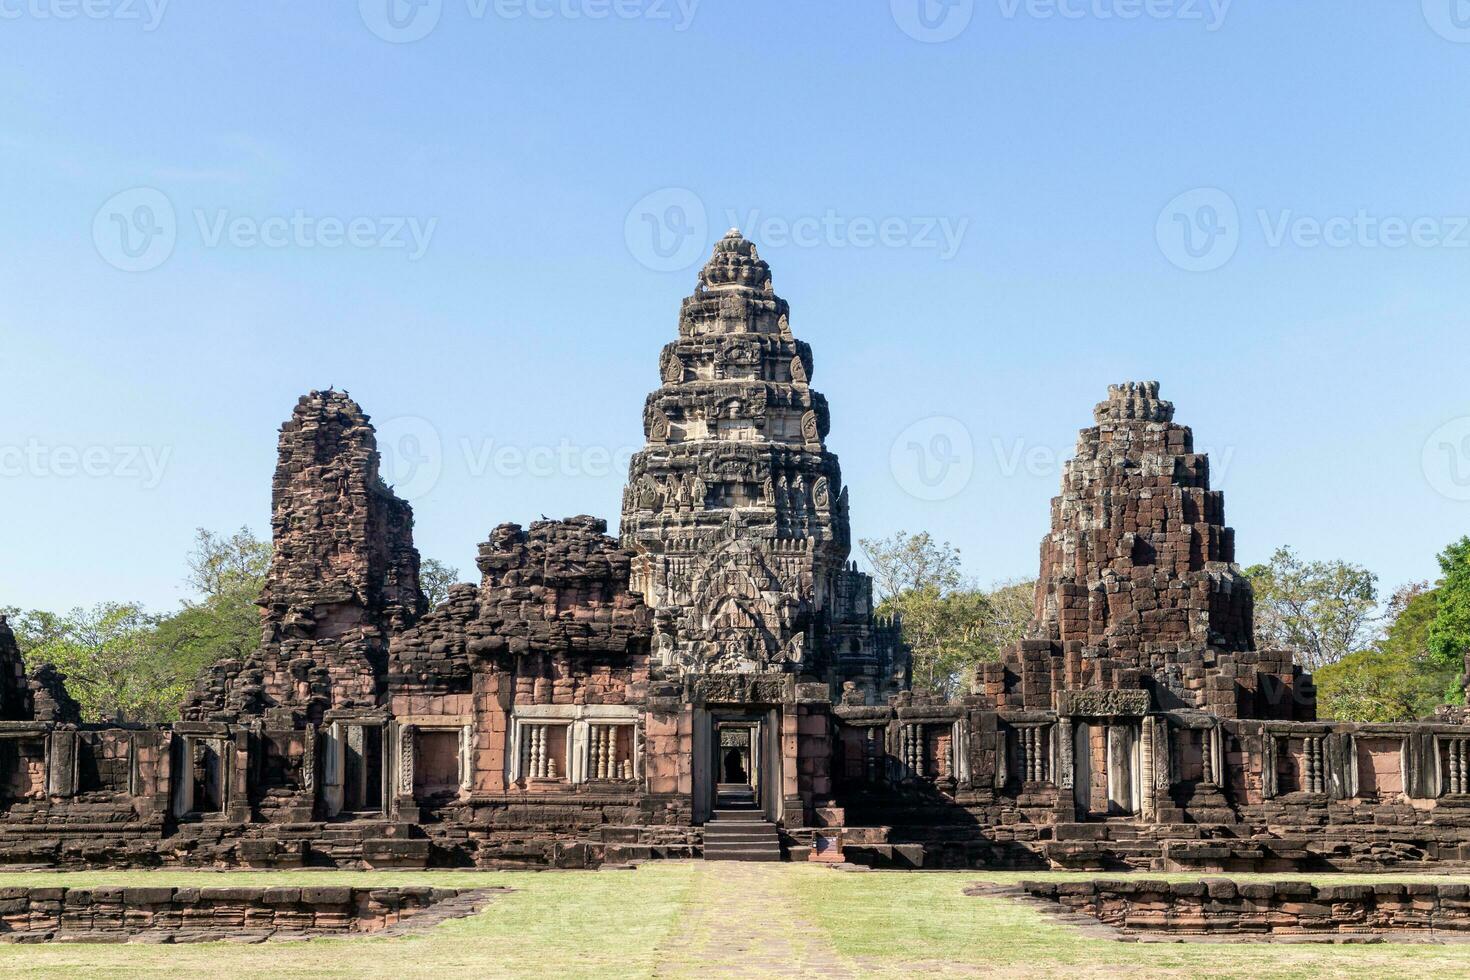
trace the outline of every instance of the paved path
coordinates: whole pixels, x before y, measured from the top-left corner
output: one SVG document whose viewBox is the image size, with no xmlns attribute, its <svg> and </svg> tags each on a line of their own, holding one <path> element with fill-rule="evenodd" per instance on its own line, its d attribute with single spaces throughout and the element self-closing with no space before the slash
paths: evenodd
<svg viewBox="0 0 1470 980">
<path fill-rule="evenodd" d="M 862 974 L 851 961 L 836 952 L 817 928 L 803 919 L 798 906 L 783 885 L 778 866 L 757 863 L 713 862 L 699 865 L 692 908 L 659 950 L 654 975 L 661 978 L 684 977 L 784 976 L 855 977 Z"/>
</svg>

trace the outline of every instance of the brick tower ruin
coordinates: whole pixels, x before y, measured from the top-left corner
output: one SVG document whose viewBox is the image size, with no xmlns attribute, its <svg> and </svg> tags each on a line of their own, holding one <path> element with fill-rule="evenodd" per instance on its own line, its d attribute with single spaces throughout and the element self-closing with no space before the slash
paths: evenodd
<svg viewBox="0 0 1470 980">
<path fill-rule="evenodd" d="M 1259 651 L 1254 647 L 1252 586 L 1235 561 L 1234 530 L 1224 525 L 1223 492 L 1210 489 L 1208 456 L 1194 452 L 1192 430 L 1173 422 L 1174 405 L 1159 398 L 1158 382 L 1134 382 L 1110 386 L 1107 399 L 1094 408 L 1094 426 L 1081 431 L 1075 457 L 1064 466 L 1061 493 L 1051 504 L 1051 530 L 1043 540 L 1030 639 L 1008 651 L 1003 663 L 983 667 L 981 688 L 1004 703 L 1047 708 L 1065 691 L 1145 690 L 1160 709 L 1203 709 L 1224 717 L 1304 719 L 1315 717 L 1315 699 L 1309 676 L 1294 665 L 1291 651 Z"/>
<path fill-rule="evenodd" d="M 273 556 L 261 598 L 263 630 L 262 647 L 246 662 L 224 661 L 207 674 L 185 709 L 185 718 L 207 720 L 272 709 L 295 710 L 317 721 L 328 708 L 374 708 L 383 690 L 390 636 L 410 626 L 428 607 L 419 585 L 419 556 L 412 542 L 413 510 L 383 483 L 374 432 L 366 413 L 342 391 L 317 391 L 301 398 L 291 418 L 281 427 L 272 496 Z"/>
<path fill-rule="evenodd" d="M 788 303 L 773 292 L 770 268 L 750 242 L 732 229 L 715 246 L 713 256 L 699 273 L 695 294 L 682 301 L 678 339 L 664 349 L 660 362 L 663 385 L 648 398 L 643 416 L 648 446 L 633 458 L 623 502 L 621 532 L 625 545 L 637 554 L 632 584 L 657 612 L 656 656 L 660 666 L 680 673 L 797 673 L 824 680 L 836 694 L 847 681 L 872 702 L 904 688 L 909 663 L 895 632 L 873 622 L 871 580 L 847 562 L 850 550 L 849 505 L 837 457 L 824 445 L 831 421 L 826 399 L 809 385 L 813 372 L 812 348 L 791 334 Z"/>
</svg>

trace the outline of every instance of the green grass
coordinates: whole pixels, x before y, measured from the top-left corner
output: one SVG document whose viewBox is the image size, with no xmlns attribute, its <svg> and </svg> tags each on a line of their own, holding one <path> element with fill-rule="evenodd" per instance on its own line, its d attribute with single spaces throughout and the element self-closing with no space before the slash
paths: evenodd
<svg viewBox="0 0 1470 980">
<path fill-rule="evenodd" d="M 792 881 L 805 914 L 841 952 L 879 970 L 916 959 L 965 964 L 998 973 L 1120 977 L 1161 976 L 1266 978 L 1287 977 L 1395 977 L 1470 976 L 1470 945 L 1439 946 L 1395 944 L 1364 946 L 1290 945 L 1262 943 L 1138 944 L 1090 938 L 1023 905 L 1003 899 L 965 897 L 962 890 L 976 881 L 1060 880 L 1108 877 L 1094 874 L 984 873 L 962 872 L 799 874 Z M 1466 879 L 1422 876 L 1381 877 L 1329 876 L 1331 882 L 1434 880 L 1441 881 Z M 1235 880 L 1325 879 L 1320 875 L 1229 875 Z M 1147 875 L 1172 880 L 1199 880 L 1199 875 Z"/>
<path fill-rule="evenodd" d="M 358 938 L 254 945 L 208 944 L 171 946 L 115 945 L 0 945 L 0 971 L 6 975 L 123 977 L 216 976 L 223 980 L 246 976 L 301 977 L 436 977 L 448 980 L 511 976 L 606 977 L 650 977 L 656 945 L 670 932 L 687 900 L 692 878 L 688 868 L 669 865 L 639 871 L 512 873 L 368 873 L 364 872 L 228 873 L 152 872 L 146 873 L 0 874 L 0 885 L 39 884 L 79 887 L 107 884 L 191 885 L 434 884 L 446 887 L 511 886 L 516 892 L 499 897 L 479 916 L 448 922 L 428 933 L 392 939 Z"/>
<path fill-rule="evenodd" d="M 366 938 L 255 945 L 220 943 L 187 946 L 91 945 L 0 946 L 0 974 L 25 976 L 174 977 L 436 977 L 450 980 L 503 976 L 584 977 L 717 976 L 689 968 L 680 928 L 698 904 L 722 903 L 721 869 L 695 862 L 648 863 L 636 872 L 179 872 L 0 873 L 0 885 L 386 884 L 426 883 L 447 886 L 509 886 L 517 891 L 497 898 L 481 915 L 446 923 L 425 934 L 389 939 Z M 763 870 L 787 909 L 801 918 L 796 931 L 832 948 L 845 968 L 856 975 L 971 974 L 1097 977 L 1232 977 L 1253 978 L 1337 976 L 1409 977 L 1470 976 L 1470 945 L 1289 946 L 1266 944 L 1134 944 L 1087 938 L 1031 909 L 1002 899 L 965 897 L 962 890 L 972 882 L 1088 876 L 967 872 L 839 872 L 816 866 L 772 865 Z M 746 929 L 768 928 L 746 916 Z M 1290 876 L 1230 876 L 1276 880 Z M 1187 875 L 1154 876 L 1191 880 Z"/>
</svg>

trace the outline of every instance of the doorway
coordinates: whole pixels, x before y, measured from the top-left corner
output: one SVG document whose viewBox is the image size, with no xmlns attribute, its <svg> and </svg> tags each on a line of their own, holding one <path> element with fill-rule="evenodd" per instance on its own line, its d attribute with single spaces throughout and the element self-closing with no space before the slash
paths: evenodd
<svg viewBox="0 0 1470 980">
<path fill-rule="evenodd" d="M 734 793 L 751 798 L 759 807 L 761 796 L 761 722 L 757 720 L 741 719 L 715 721 L 713 771 L 715 775 L 717 797 Z"/>
</svg>

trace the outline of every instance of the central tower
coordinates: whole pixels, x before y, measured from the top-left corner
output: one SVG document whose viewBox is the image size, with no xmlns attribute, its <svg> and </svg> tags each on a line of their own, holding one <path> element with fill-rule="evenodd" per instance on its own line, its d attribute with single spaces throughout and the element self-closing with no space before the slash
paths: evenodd
<svg viewBox="0 0 1470 980">
<path fill-rule="evenodd" d="M 826 399 L 809 385 L 814 370 L 811 348 L 791 334 L 788 304 L 774 293 L 769 267 L 736 229 L 719 240 L 681 309 L 677 340 L 665 347 L 659 363 L 663 385 L 648 397 L 643 415 L 647 446 L 632 459 L 622 507 L 622 542 L 637 554 L 632 585 L 657 612 L 655 655 L 664 669 L 677 673 L 797 673 L 827 681 L 836 693 L 847 680 L 871 702 L 902 688 L 909 668 L 895 630 L 872 622 L 871 580 L 851 566 L 848 500 L 837 459 L 824 445 L 831 423 Z"/>
</svg>

